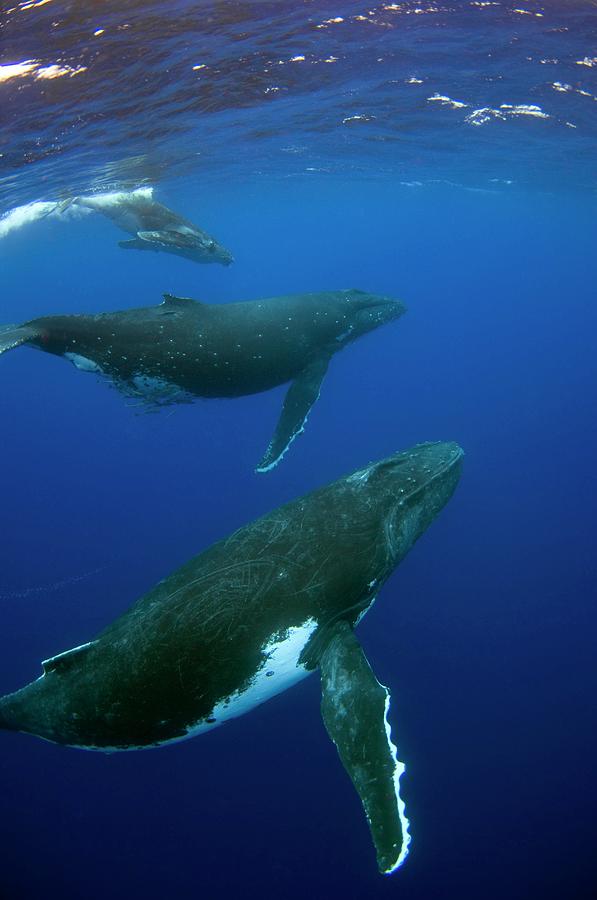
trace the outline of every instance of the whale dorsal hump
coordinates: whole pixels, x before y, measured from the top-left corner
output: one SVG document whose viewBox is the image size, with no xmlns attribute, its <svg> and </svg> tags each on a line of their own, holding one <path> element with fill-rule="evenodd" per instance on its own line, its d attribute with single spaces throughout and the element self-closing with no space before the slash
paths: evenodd
<svg viewBox="0 0 597 900">
<path fill-rule="evenodd" d="M 79 662 L 81 659 L 97 641 L 92 641 L 63 652 L 55 656 L 42 661 L 42 668 L 45 675 L 51 672 L 61 673 L 66 671 L 71 667 L 74 662 Z"/>
<path fill-rule="evenodd" d="M 358 793 L 363 805 L 376 850 L 379 869 L 384 875 L 392 872 L 405 860 L 410 839 L 404 805 L 399 792 L 399 780 L 405 766 L 396 759 L 396 748 L 391 739 L 387 716 L 390 705 L 390 692 L 378 682 L 352 630 L 345 620 L 336 625 L 333 634 L 320 658 L 322 695 L 321 710 L 325 726 Z"/>
<path fill-rule="evenodd" d="M 191 298 L 179 297 L 168 293 L 164 293 L 163 305 L 177 307 L 199 306 L 203 306 L 205 304 Z"/>
</svg>

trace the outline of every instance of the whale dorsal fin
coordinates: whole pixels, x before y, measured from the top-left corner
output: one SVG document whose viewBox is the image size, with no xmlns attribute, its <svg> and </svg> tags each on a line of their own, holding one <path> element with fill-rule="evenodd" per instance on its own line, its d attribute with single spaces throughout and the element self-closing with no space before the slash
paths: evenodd
<svg viewBox="0 0 597 900">
<path fill-rule="evenodd" d="M 347 622 L 342 620 L 335 627 L 334 632 L 320 658 L 322 694 L 321 710 L 325 726 L 362 801 L 376 850 L 379 869 L 384 875 L 393 872 L 406 858 L 410 838 L 402 800 L 399 791 L 399 780 L 405 766 L 396 759 L 396 748 L 392 742 L 387 718 L 390 702 L 390 692 L 377 681 L 361 647 Z"/>
<path fill-rule="evenodd" d="M 329 363 L 329 356 L 323 355 L 314 360 L 306 366 L 291 384 L 288 390 L 276 429 L 265 454 L 256 468 L 256 472 L 266 472 L 275 466 L 282 458 L 292 441 L 302 432 L 307 417 L 311 408 L 319 396 L 322 381 L 327 371 Z"/>
<path fill-rule="evenodd" d="M 44 675 L 50 672 L 56 672 L 61 673 L 68 670 L 75 661 L 79 661 L 83 655 L 87 653 L 90 648 L 98 642 L 92 641 L 68 650 L 42 661 L 42 667 Z"/>
</svg>

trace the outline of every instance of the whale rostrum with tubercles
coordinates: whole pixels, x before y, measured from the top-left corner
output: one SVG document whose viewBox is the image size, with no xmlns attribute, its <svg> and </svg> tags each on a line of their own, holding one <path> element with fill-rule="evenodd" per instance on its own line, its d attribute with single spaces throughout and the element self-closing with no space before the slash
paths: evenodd
<svg viewBox="0 0 597 900">
<path fill-rule="evenodd" d="M 242 528 L 189 561 L 157 585 L 94 639 L 45 660 L 41 677 L 16 692 L 0 698 L 0 728 L 30 733 L 52 742 L 107 752 L 155 747 L 196 736 L 246 712 L 318 669 L 321 675 L 321 708 L 325 726 L 362 801 L 382 873 L 393 873 L 407 856 L 410 837 L 399 781 L 404 768 L 389 730 L 390 693 L 376 678 L 353 632 L 391 573 L 451 497 L 460 477 L 462 450 L 455 443 L 427 443 L 390 456 L 277 509 Z"/>
<path fill-rule="evenodd" d="M 187 402 L 197 397 L 235 397 L 261 392 L 291 381 L 274 435 L 256 471 L 265 472 L 277 464 L 303 427 L 312 405 L 316 401 L 332 355 L 359 337 L 401 316 L 406 308 L 399 301 L 357 290 L 344 290 L 292 295 L 228 304 L 209 304 L 166 294 L 161 305 L 93 315 L 46 316 L 0 329 L 0 354 L 23 343 L 70 360 L 78 369 L 108 377 L 124 392 L 153 405 Z"/>
</svg>

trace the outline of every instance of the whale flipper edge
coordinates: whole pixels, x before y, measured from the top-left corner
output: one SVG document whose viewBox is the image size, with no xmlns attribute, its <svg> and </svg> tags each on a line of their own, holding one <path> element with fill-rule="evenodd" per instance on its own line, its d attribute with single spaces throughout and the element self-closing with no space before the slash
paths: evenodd
<svg viewBox="0 0 597 900">
<path fill-rule="evenodd" d="M 256 472 L 261 473 L 267 472 L 278 464 L 295 438 L 303 431 L 306 420 L 313 405 L 319 397 L 322 382 L 329 364 L 329 356 L 323 355 L 310 362 L 292 382 L 287 392 L 282 409 L 274 434 L 264 455 L 256 468 Z"/>
<path fill-rule="evenodd" d="M 387 717 L 390 699 L 389 691 L 377 681 L 361 647 L 348 623 L 341 619 L 320 658 L 322 694 L 321 710 L 326 730 L 337 748 L 340 758 L 362 801 L 376 851 L 379 870 L 384 874 L 392 874 L 407 857 L 410 837 L 402 799 L 399 792 L 399 781 L 405 767 L 396 757 L 396 748 L 391 739 Z"/>
</svg>

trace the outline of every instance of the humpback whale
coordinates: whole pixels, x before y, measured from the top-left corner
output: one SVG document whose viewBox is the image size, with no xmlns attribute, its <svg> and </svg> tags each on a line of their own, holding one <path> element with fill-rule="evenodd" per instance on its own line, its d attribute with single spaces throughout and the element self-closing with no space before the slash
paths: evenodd
<svg viewBox="0 0 597 900">
<path fill-rule="evenodd" d="M 34 734 L 51 742 L 107 752 L 149 748 L 180 741 L 206 732 L 250 710 L 319 668 L 321 676 L 323 722 L 362 801 L 382 874 L 394 872 L 406 858 L 410 838 L 399 782 L 405 765 L 398 760 L 388 721 L 391 694 L 376 678 L 353 631 L 396 566 L 449 500 L 460 477 L 462 450 L 455 443 L 425 443 L 383 459 L 281 507 L 244 527 L 202 552 L 158 584 L 94 639 L 42 661 L 43 675 L 21 689 L 0 698 L 0 728 Z"/>
<path fill-rule="evenodd" d="M 310 409 L 317 398 L 332 355 L 360 336 L 402 315 L 406 308 L 398 301 L 356 290 L 348 290 L 295 295 L 220 305 L 208 304 L 167 294 L 160 305 L 97 315 L 44 316 L 17 326 L 7 326 L 0 331 L 0 354 L 24 343 L 69 359 L 78 369 L 107 376 L 125 393 L 159 405 L 190 401 L 196 397 L 234 397 L 260 392 L 291 381 L 274 435 L 256 471 L 265 472 L 277 464 L 294 438 L 302 431 Z"/>
<path fill-rule="evenodd" d="M 119 192 L 77 197 L 57 204 L 57 212 L 63 212 L 74 203 L 75 207 L 96 211 L 111 219 L 118 227 L 132 235 L 133 239 L 119 242 L 119 246 L 124 249 L 163 251 L 177 255 L 199 263 L 219 263 L 226 266 L 233 262 L 232 254 L 208 234 L 189 221 L 153 199 L 153 188 L 141 188 L 131 192 Z"/>
</svg>

